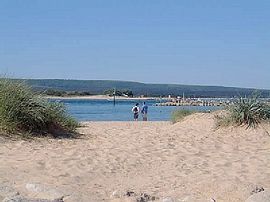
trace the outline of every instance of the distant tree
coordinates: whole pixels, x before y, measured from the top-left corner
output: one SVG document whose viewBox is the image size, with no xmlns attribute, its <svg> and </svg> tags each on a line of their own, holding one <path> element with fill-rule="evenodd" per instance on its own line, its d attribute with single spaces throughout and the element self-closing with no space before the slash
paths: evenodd
<svg viewBox="0 0 270 202">
<path fill-rule="evenodd" d="M 109 90 L 105 90 L 104 93 L 106 95 L 113 96 L 115 92 L 115 95 L 117 96 L 124 96 L 133 97 L 133 92 L 130 90 L 117 90 L 115 91 L 115 89 L 107 89 Z"/>
<path fill-rule="evenodd" d="M 93 95 L 89 92 L 83 91 L 61 91 L 59 90 L 49 89 L 45 91 L 44 90 L 43 94 L 51 96 L 56 96 L 60 97 L 69 96 L 82 96 Z"/>
<path fill-rule="evenodd" d="M 57 96 L 61 97 L 66 95 L 67 93 L 65 91 L 61 91 L 52 89 L 49 89 L 45 91 L 44 94 L 46 95 L 53 96 Z"/>
<path fill-rule="evenodd" d="M 82 96 L 86 96 L 93 95 L 89 92 L 80 92 L 80 95 Z"/>
<path fill-rule="evenodd" d="M 109 90 L 105 90 L 104 93 L 106 95 L 113 96 L 115 92 L 116 97 L 117 96 L 122 96 L 123 94 L 121 91 L 117 90 L 116 91 L 113 89 L 107 89 Z"/>
<path fill-rule="evenodd" d="M 130 90 L 126 90 L 122 92 L 122 94 L 128 96 L 129 97 L 133 97 L 133 92 Z"/>
</svg>

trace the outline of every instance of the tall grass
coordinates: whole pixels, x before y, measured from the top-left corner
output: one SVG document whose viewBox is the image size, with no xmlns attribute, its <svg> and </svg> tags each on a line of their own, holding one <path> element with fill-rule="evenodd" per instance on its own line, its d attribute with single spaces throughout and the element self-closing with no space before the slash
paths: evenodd
<svg viewBox="0 0 270 202">
<path fill-rule="evenodd" d="M 68 115 L 67 114 L 64 105 L 58 103 L 54 103 L 50 102 L 44 98 L 39 95 L 34 93 L 31 88 L 24 84 L 20 83 L 7 79 L 0 79 L 0 130 L 10 133 L 28 133 L 32 134 L 37 133 L 45 135 L 48 134 L 58 135 L 68 133 L 73 133 L 78 125 L 77 121 Z"/>
<path fill-rule="evenodd" d="M 255 127 L 259 124 L 264 121 L 269 121 L 270 119 L 270 106 L 260 101 L 258 96 L 254 96 L 250 98 L 241 98 L 229 108 L 228 107 L 228 111 L 227 115 L 221 117 L 217 117 L 218 119 L 218 126 L 241 125 L 245 125 L 249 128 L 250 127 Z"/>
<path fill-rule="evenodd" d="M 172 123 L 175 123 L 180 121 L 184 119 L 185 117 L 197 112 L 198 111 L 194 111 L 183 109 L 181 110 L 176 110 L 172 113 L 171 118 Z"/>
</svg>

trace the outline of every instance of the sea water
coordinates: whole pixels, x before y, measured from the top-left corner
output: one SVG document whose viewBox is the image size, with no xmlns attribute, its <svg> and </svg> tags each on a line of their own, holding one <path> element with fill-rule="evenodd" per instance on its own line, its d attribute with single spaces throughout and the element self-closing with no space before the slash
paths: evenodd
<svg viewBox="0 0 270 202">
<path fill-rule="evenodd" d="M 67 109 L 68 113 L 74 117 L 79 121 L 129 121 L 133 120 L 133 114 L 131 110 L 136 103 L 140 103 L 139 107 L 141 107 L 144 101 L 148 104 L 148 119 L 151 121 L 166 121 L 170 120 L 172 112 L 178 109 L 186 109 L 200 111 L 211 111 L 219 109 L 221 107 L 207 106 L 156 106 L 157 100 L 116 100 L 115 106 L 113 100 L 104 100 L 70 99 L 53 99 L 50 101 L 64 103 Z M 140 116 L 140 120 L 142 120 L 142 116 Z"/>
</svg>

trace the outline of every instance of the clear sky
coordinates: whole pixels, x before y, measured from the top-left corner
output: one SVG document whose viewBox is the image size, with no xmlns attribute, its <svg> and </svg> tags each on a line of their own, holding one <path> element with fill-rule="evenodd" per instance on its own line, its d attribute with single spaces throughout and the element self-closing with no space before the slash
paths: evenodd
<svg viewBox="0 0 270 202">
<path fill-rule="evenodd" d="M 124 0 L 0 0 L 0 74 L 14 77 L 29 78 L 100 79 L 128 80 L 152 83 L 169 83 L 215 85 L 264 88 L 270 89 L 270 0 Z"/>
</svg>

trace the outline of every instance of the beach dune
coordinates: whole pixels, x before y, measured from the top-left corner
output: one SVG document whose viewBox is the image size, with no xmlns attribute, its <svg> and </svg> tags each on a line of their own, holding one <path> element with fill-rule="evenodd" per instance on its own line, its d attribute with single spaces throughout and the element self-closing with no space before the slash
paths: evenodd
<svg viewBox="0 0 270 202">
<path fill-rule="evenodd" d="M 64 201 L 96 201 L 133 201 L 142 196 L 161 201 L 166 199 L 173 200 L 194 202 L 199 201 L 216 201 L 221 202 L 236 201 L 240 202 L 245 200 L 258 190 L 270 188 L 270 126 L 265 124 L 256 129 L 247 129 L 243 127 L 233 127 L 217 129 L 215 125 L 215 114 L 209 113 L 199 113 L 187 117 L 181 122 L 174 124 L 167 122 L 85 122 L 79 130 L 83 135 L 77 139 L 39 139 L 32 141 L 26 141 L 20 140 L 14 141 L 2 139 L 0 145 L 0 182 L 2 186 L 11 187 L 25 197 L 32 198 L 54 198 L 62 195 Z M 47 187 L 42 189 L 37 186 Z"/>
</svg>

